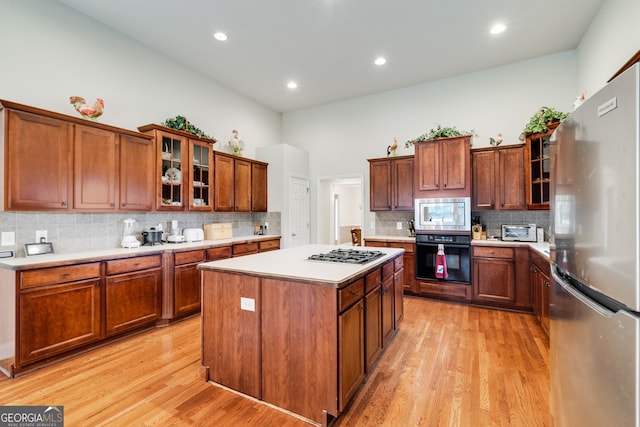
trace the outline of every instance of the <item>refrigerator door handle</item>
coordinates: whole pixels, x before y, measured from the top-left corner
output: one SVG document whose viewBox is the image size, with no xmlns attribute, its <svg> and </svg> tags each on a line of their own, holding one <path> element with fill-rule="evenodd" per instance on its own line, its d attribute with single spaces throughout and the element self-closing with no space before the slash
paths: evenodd
<svg viewBox="0 0 640 427">
<path fill-rule="evenodd" d="M 552 264 L 551 273 L 554 279 L 561 287 L 580 301 L 587 306 L 601 315 L 609 318 L 613 316 L 615 313 L 602 306 L 596 302 L 586 296 L 582 293 L 577 290 L 563 279 L 556 271 L 555 265 L 554 267 Z"/>
</svg>

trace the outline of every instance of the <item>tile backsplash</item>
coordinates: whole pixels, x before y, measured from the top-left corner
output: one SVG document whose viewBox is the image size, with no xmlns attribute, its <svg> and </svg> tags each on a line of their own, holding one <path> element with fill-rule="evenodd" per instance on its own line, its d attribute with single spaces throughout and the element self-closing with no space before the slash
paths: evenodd
<svg viewBox="0 0 640 427">
<path fill-rule="evenodd" d="M 52 242 L 56 253 L 66 253 L 115 248 L 119 247 L 123 233 L 124 219 L 131 218 L 136 219 L 135 230 L 138 237 L 142 242 L 141 232 L 162 223 L 165 230 L 168 229 L 172 220 L 177 220 L 179 228 L 201 228 L 208 223 L 233 223 L 233 236 L 253 235 L 255 224 L 269 223 L 267 235 L 279 235 L 281 231 L 280 220 L 281 216 L 279 212 L 257 213 L 203 213 L 181 212 L 177 213 L 161 212 L 119 213 L 80 213 L 18 212 L 0 212 L 0 232 L 15 232 L 15 246 L 3 246 L 2 249 L 16 248 L 16 256 L 24 256 L 24 244 L 36 242 L 36 230 L 47 230 L 48 242 Z"/>
<path fill-rule="evenodd" d="M 543 227 L 545 240 L 548 240 L 548 234 L 550 223 L 550 212 L 547 210 L 532 211 L 526 210 L 520 211 L 484 211 L 472 212 L 472 216 L 479 216 L 488 236 L 501 236 L 501 224 L 535 224 L 539 227 Z M 407 221 L 414 218 L 414 212 L 375 212 L 375 235 L 398 236 L 407 236 Z M 402 230 L 397 230 L 397 222 L 402 222 L 403 226 Z"/>
<path fill-rule="evenodd" d="M 534 211 L 524 210 L 522 211 L 484 211 L 472 212 L 472 216 L 480 216 L 483 229 L 487 232 L 487 236 L 493 236 L 500 237 L 501 233 L 501 226 L 504 224 L 511 224 L 515 225 L 526 224 L 536 224 L 538 228 L 542 227 L 544 231 L 544 239 L 548 240 L 548 235 L 549 227 L 551 223 L 550 218 L 550 212 L 547 210 Z"/>
</svg>

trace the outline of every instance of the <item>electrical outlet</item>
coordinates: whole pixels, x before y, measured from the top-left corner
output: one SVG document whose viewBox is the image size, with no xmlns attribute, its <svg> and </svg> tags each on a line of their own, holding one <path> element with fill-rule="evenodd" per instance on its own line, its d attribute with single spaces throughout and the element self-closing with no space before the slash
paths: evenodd
<svg viewBox="0 0 640 427">
<path fill-rule="evenodd" d="M 48 241 L 48 235 L 47 230 L 37 230 L 36 233 L 36 240 L 35 240 L 37 243 L 46 242 Z"/>
<path fill-rule="evenodd" d="M 268 222 L 265 222 L 264 225 L 264 229 L 267 230 L 269 226 Z"/>
<path fill-rule="evenodd" d="M 402 230 L 403 223 L 401 222 L 397 222 L 397 230 Z"/>
<path fill-rule="evenodd" d="M 14 246 L 15 244 L 15 232 L 2 232 L 1 235 L 1 246 Z"/>
</svg>

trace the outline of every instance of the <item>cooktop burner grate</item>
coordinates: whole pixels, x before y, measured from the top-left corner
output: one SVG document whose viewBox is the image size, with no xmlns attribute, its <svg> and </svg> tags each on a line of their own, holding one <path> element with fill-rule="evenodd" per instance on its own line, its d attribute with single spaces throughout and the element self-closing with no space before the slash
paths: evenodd
<svg viewBox="0 0 640 427">
<path fill-rule="evenodd" d="M 311 261 L 332 262 L 358 264 L 363 264 L 373 260 L 385 254 L 380 251 L 365 251 L 350 249 L 336 249 L 327 253 L 311 255 L 306 259 Z"/>
</svg>

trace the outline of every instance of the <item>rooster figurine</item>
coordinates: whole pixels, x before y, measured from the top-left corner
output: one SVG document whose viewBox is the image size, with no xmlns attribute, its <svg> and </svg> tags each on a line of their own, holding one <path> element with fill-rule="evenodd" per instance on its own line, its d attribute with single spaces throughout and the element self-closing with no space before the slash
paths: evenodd
<svg viewBox="0 0 640 427">
<path fill-rule="evenodd" d="M 82 116 L 84 119 L 96 121 L 97 118 L 102 115 L 104 107 L 104 100 L 98 97 L 96 101 L 93 106 L 87 105 L 85 99 L 81 97 L 77 96 L 70 96 L 70 102 L 74 107 Z"/>
<path fill-rule="evenodd" d="M 391 156 L 396 156 L 396 152 L 397 148 L 398 147 L 396 138 L 394 136 L 393 143 L 393 144 L 387 147 L 387 156 L 393 157 Z"/>
</svg>

